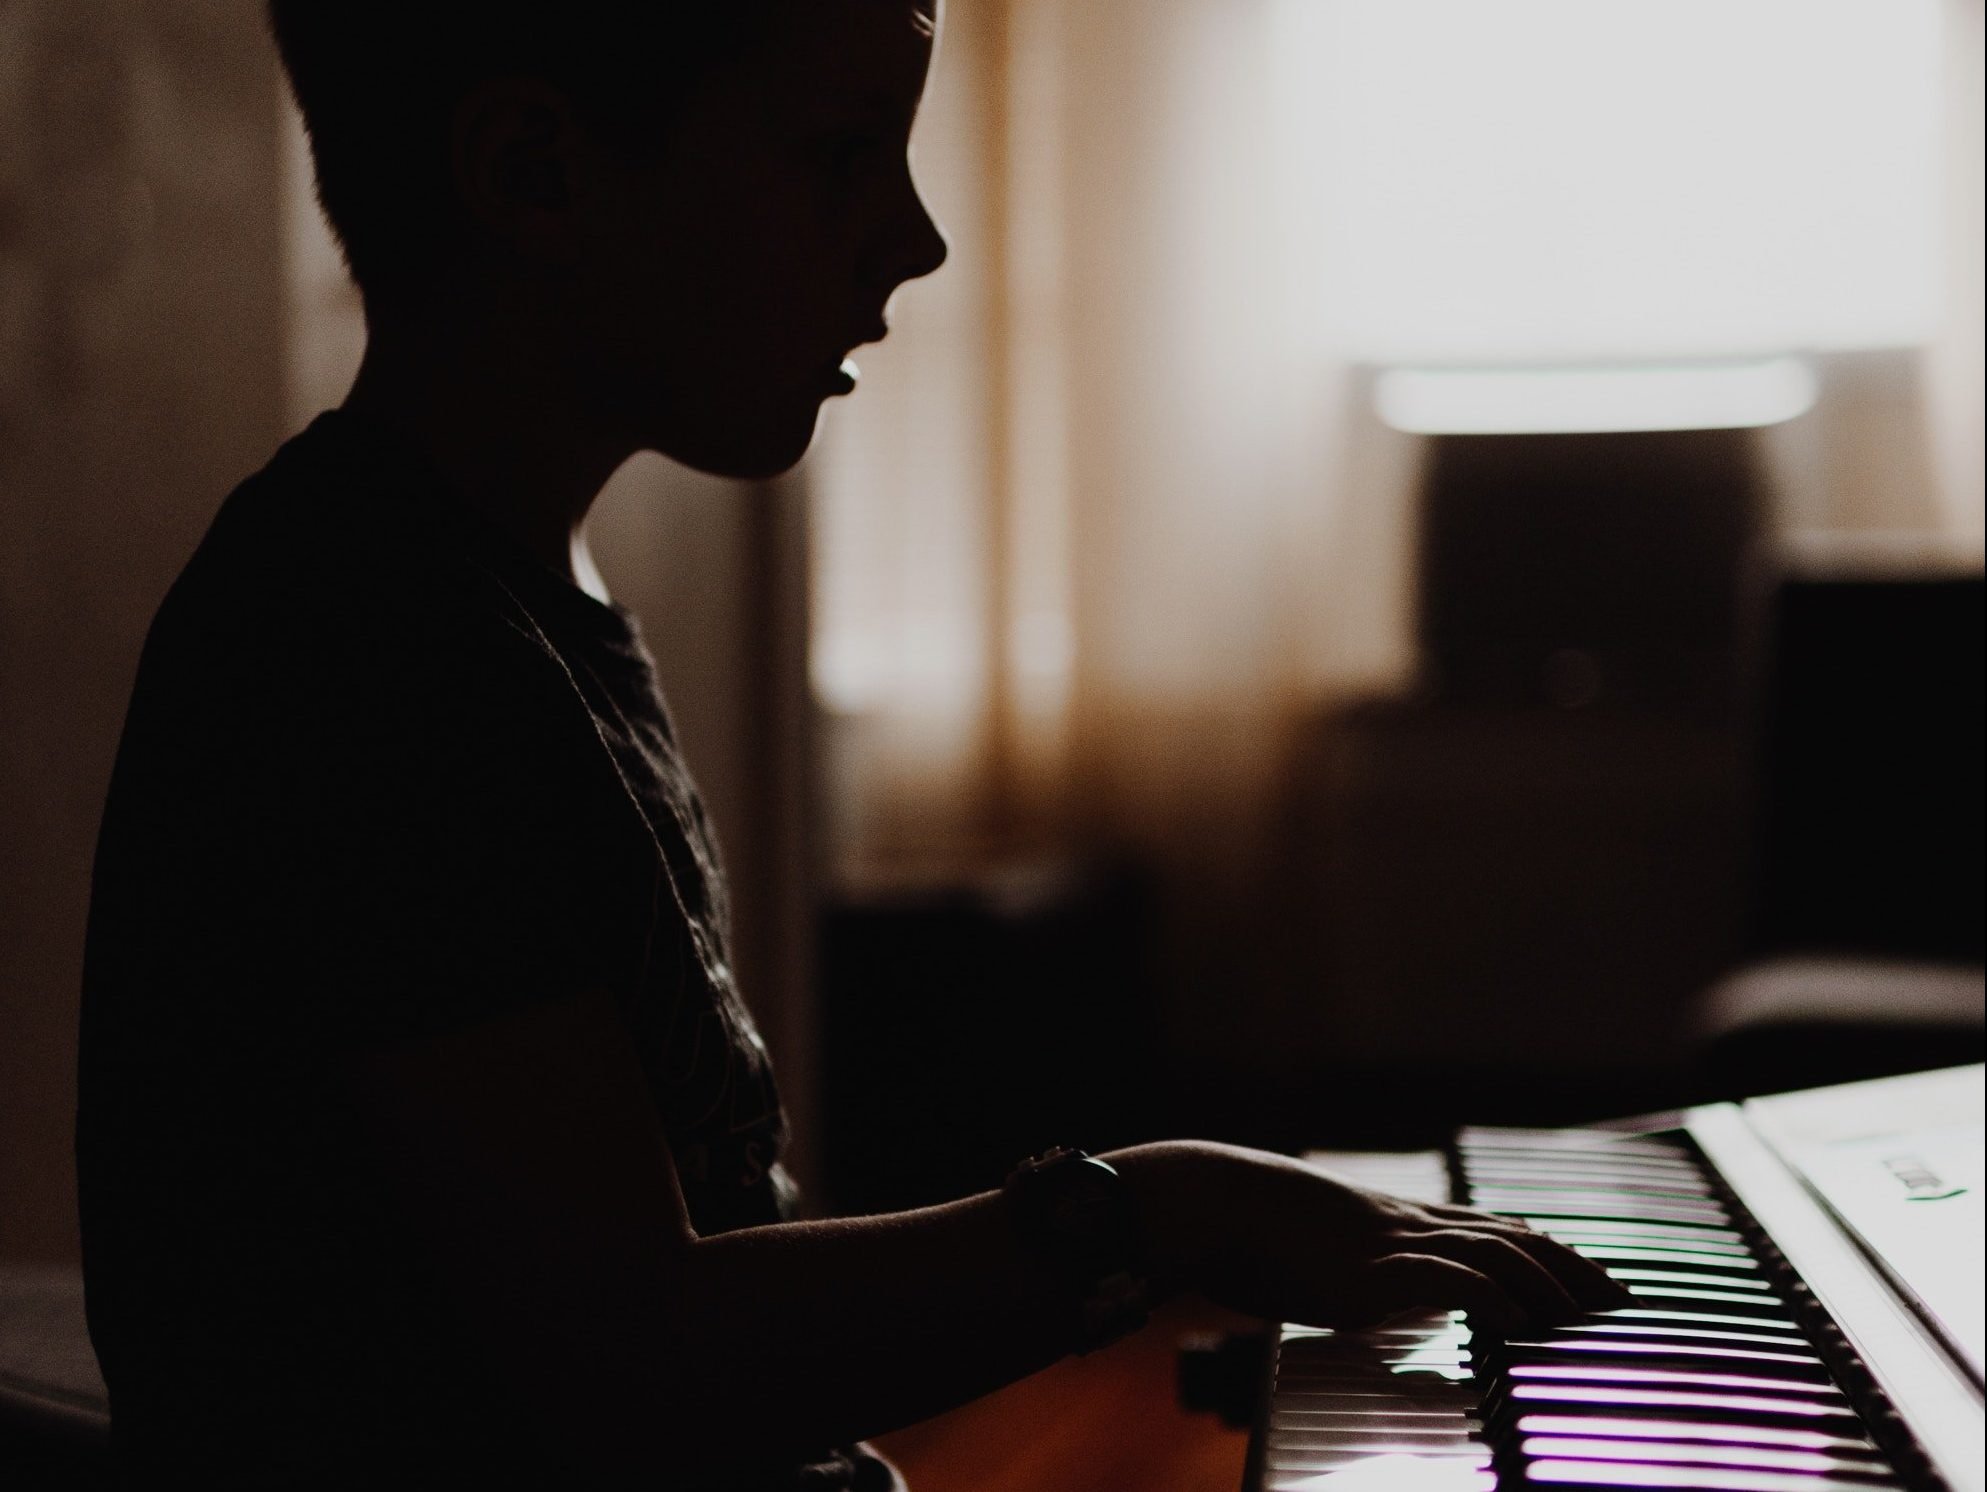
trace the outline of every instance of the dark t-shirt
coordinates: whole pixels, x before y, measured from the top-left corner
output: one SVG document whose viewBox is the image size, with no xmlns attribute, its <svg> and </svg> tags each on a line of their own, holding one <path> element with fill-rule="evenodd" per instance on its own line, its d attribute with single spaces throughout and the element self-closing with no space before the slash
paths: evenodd
<svg viewBox="0 0 1987 1492">
<path fill-rule="evenodd" d="M 732 978 L 724 885 L 711 836 L 632 617 L 541 567 L 459 502 L 411 450 L 353 415 L 324 415 L 232 494 L 156 617 L 143 655 L 99 840 L 85 974 L 78 1151 L 90 1327 L 111 1394 L 114 1434 L 131 1465 L 213 1486 L 235 1473 L 254 1485 L 363 1485 L 430 1478 L 435 1486 L 558 1479 L 532 1457 L 435 1285 L 445 1263 L 424 1256 L 374 1168 L 334 1075 L 347 1059 L 591 988 L 614 992 L 672 1148 L 694 1225 L 703 1235 L 781 1219 L 792 1199 L 779 1159 L 785 1129 L 769 1063 Z"/>
</svg>

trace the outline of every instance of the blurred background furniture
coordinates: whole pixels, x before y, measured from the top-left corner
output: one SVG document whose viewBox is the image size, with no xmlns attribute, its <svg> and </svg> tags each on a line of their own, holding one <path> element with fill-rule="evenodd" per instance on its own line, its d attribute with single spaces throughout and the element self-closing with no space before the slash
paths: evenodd
<svg viewBox="0 0 1987 1492">
<path fill-rule="evenodd" d="M 1987 1038 L 1983 1017 L 1983 581 L 1979 573 L 1955 573 L 1864 547 L 1847 555 L 1792 556 L 1769 578 L 1756 737 L 1755 835 L 1746 962 L 1711 987 L 1696 1009 L 1692 1028 L 1703 1094 L 1721 1099 L 1979 1061 Z"/>
</svg>

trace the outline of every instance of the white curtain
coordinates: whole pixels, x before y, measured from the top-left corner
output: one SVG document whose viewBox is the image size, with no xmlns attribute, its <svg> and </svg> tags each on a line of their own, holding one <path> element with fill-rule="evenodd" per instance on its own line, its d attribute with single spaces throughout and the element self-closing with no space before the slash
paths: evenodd
<svg viewBox="0 0 1987 1492">
<path fill-rule="evenodd" d="M 1275 759 L 1277 720 L 1321 685 L 1392 678 L 1403 665 L 1399 577 L 1362 569 L 1358 556 L 1395 553 L 1398 518 L 1338 510 L 1345 372 L 1312 356 L 1290 301 L 1311 293 L 1300 240 L 1275 221 L 1287 101 L 1261 85 L 1276 63 L 1267 6 L 1204 0 L 956 0 L 917 146 L 921 178 L 956 247 L 940 277 L 904 290 L 891 342 L 871 351 L 858 400 L 834 411 L 811 473 L 817 495 L 815 677 L 821 701 L 843 732 L 831 782 L 840 848 L 859 857 L 955 853 L 1129 830 L 1204 811 L 1219 834 Z"/>
</svg>

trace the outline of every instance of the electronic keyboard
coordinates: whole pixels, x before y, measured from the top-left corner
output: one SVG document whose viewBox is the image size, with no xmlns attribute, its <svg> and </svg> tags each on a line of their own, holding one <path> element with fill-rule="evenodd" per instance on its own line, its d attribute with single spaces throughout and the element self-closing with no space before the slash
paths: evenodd
<svg viewBox="0 0 1987 1492">
<path fill-rule="evenodd" d="M 1249 1454 L 1244 1492 L 1515 1492 L 1529 1488 L 1624 1492 L 1983 1492 L 1983 1068 L 1974 1065 L 1572 1130 L 1464 1129 L 1449 1150 L 1402 1155 L 1316 1153 L 1309 1158 L 1359 1183 L 1424 1200 L 1451 1200 L 1523 1220 L 1601 1264 L 1636 1297 L 1636 1305 L 1508 1340 L 1474 1336 L 1461 1313 L 1408 1320 L 1354 1335 L 1285 1325 L 1277 1333 Z"/>
</svg>

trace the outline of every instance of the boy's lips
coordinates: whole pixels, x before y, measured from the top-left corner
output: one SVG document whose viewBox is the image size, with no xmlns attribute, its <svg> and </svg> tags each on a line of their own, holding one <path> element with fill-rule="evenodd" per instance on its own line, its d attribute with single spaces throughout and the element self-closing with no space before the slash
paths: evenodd
<svg viewBox="0 0 1987 1492">
<path fill-rule="evenodd" d="M 828 396 L 843 396 L 855 392 L 861 373 L 852 357 L 843 357 L 834 368 L 825 370 L 822 383 Z"/>
<path fill-rule="evenodd" d="M 853 357 L 854 348 L 880 342 L 889 334 L 888 322 L 880 319 L 855 342 L 849 353 L 838 358 L 833 366 L 825 371 L 824 382 L 832 395 L 846 395 L 854 391 L 860 379 L 860 370 Z"/>
</svg>

